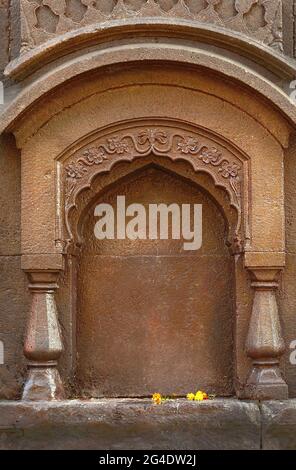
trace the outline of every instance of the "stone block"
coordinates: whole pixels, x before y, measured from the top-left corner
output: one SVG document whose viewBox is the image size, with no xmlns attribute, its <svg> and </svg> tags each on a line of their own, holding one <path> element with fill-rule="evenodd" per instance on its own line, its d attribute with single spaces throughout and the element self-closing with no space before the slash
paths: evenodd
<svg viewBox="0 0 296 470">
<path fill-rule="evenodd" d="M 183 450 L 192 449 L 196 450 L 209 449 L 259 449 L 260 441 L 260 412 L 256 403 L 227 399 L 199 402 L 190 402 L 183 400 L 175 400 L 162 405 L 153 405 L 150 400 L 124 399 L 52 402 L 27 403 L 15 402 L 0 402 L 0 449 L 72 449 L 115 450 Z"/>
<path fill-rule="evenodd" d="M 296 435 L 295 431 L 296 425 L 296 399 L 292 400 L 284 401 L 276 401 L 264 402 L 261 407 L 262 419 L 262 443 L 263 449 L 270 450 L 296 450 Z"/>
</svg>

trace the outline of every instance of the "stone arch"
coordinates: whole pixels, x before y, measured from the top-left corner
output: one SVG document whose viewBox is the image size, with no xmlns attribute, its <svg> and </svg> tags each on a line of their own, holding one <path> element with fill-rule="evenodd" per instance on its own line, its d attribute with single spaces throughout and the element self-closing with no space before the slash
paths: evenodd
<svg viewBox="0 0 296 470">
<path fill-rule="evenodd" d="M 110 24 L 99 30 L 95 27 L 75 31 L 71 36 L 65 35 L 30 52 L 9 65 L 5 74 L 12 78 L 21 79 L 25 78 L 24 87 L 13 102 L 3 113 L 0 125 L 0 132 L 12 130 L 19 121 L 28 116 L 32 107 L 39 104 L 43 99 L 59 89 L 93 72 L 115 66 L 121 67 L 134 64 L 141 66 L 147 63 L 170 64 L 174 66 L 203 68 L 207 71 L 219 74 L 223 79 L 236 81 L 241 86 L 245 86 L 269 102 L 273 107 L 281 112 L 292 124 L 296 123 L 295 106 L 287 94 L 290 82 L 295 76 L 293 65 L 286 59 L 278 55 L 271 49 L 236 35 L 212 29 L 209 25 L 186 25 L 177 21 L 170 23 L 163 21 L 148 26 L 154 30 L 157 44 L 151 43 L 150 36 L 146 37 L 143 22 L 129 24 L 125 22 Z M 215 51 L 204 50 L 195 40 L 200 36 L 202 43 L 215 44 Z M 131 47 L 129 41 L 130 28 L 138 33 L 138 42 Z M 70 49 L 79 51 L 79 57 L 74 61 Z M 169 30 L 172 36 L 169 42 L 162 40 Z M 188 44 L 180 39 L 181 30 L 189 42 Z M 229 58 L 225 56 L 223 46 L 232 53 Z M 263 61 L 268 72 L 262 73 L 261 65 Z M 112 42 L 106 42 L 106 34 L 111 34 Z M 246 57 L 246 63 L 241 63 L 241 53 Z M 113 41 L 120 40 L 119 46 L 114 47 Z M 48 62 L 52 65 L 48 75 Z M 91 48 L 99 44 L 98 50 Z"/>
<path fill-rule="evenodd" d="M 71 212 L 77 208 L 77 200 L 81 192 L 93 194 L 96 179 L 101 175 L 113 171 L 114 166 L 122 162 L 132 162 L 138 159 L 143 159 L 146 166 L 146 157 L 153 155 L 152 161 L 158 162 L 157 157 L 167 158 L 173 162 L 183 161 L 188 163 L 196 173 L 204 173 L 210 176 L 214 187 L 221 188 L 227 193 L 229 204 L 236 212 L 237 219 L 236 226 L 232 228 L 232 240 L 228 240 L 235 250 L 241 250 L 243 245 L 249 241 L 250 235 L 249 221 L 245 209 L 248 205 L 248 183 L 249 163 L 247 155 L 242 154 L 218 136 L 214 136 L 202 129 L 196 128 L 185 123 L 156 120 L 122 124 L 118 127 L 102 130 L 97 135 L 92 135 L 89 142 L 77 151 L 78 143 L 74 154 L 68 149 L 67 154 L 60 157 L 58 165 L 63 166 L 58 171 L 63 174 L 63 187 L 60 192 L 63 196 L 63 204 L 65 208 L 65 222 L 69 244 L 75 239 L 79 244 L 79 237 L 77 231 L 73 235 L 69 220 Z M 207 189 L 215 199 L 218 195 L 211 188 L 211 184 L 207 184 Z M 229 215 L 229 209 L 224 208 L 224 213 Z M 60 227 L 60 240 L 64 238 Z M 83 199 L 88 201 L 88 196 L 84 194 Z M 79 217 L 76 213 L 77 222 L 76 227 L 79 223 Z"/>
<path fill-rule="evenodd" d="M 204 192 L 223 216 L 227 233 L 226 242 L 231 249 L 229 254 L 240 253 L 246 241 L 245 236 L 249 230 L 245 208 L 249 205 L 243 196 L 248 193 L 244 185 L 248 185 L 249 158 L 229 142 L 221 137 L 204 129 L 181 121 L 153 119 L 129 121 L 105 128 L 85 137 L 82 142 L 75 142 L 74 148 L 68 148 L 56 161 L 60 184 L 58 193 L 62 196 L 58 205 L 65 208 L 65 219 L 60 221 L 66 225 L 65 235 L 60 234 L 61 241 L 70 236 L 64 252 L 71 256 L 71 263 L 79 279 L 81 270 L 79 260 L 85 244 L 81 234 L 85 215 L 89 213 L 96 199 L 112 186 L 116 186 L 123 179 L 153 167 L 170 173 L 181 180 L 189 182 Z M 220 393 L 230 393 L 233 382 L 230 378 L 226 389 L 212 388 Z M 226 325 L 233 321 L 230 308 Z M 78 380 L 77 389 L 83 394 L 83 387 Z M 232 270 L 224 274 L 226 279 L 233 274 Z M 79 282 L 73 296 L 79 287 Z M 77 304 L 79 313 L 79 300 Z M 214 310 L 219 310 L 217 305 Z M 94 391 L 94 394 L 102 392 Z"/>
<path fill-rule="evenodd" d="M 223 187 L 216 186 L 212 177 L 203 171 L 196 172 L 186 160 L 173 161 L 164 156 L 157 156 L 150 154 L 148 156 L 136 159 L 131 162 L 120 161 L 115 164 L 109 172 L 103 172 L 95 176 L 90 187 L 81 191 L 77 196 L 75 206 L 73 205 L 68 215 L 69 225 L 74 228 L 71 230 L 75 244 L 79 247 L 83 242 L 81 234 L 83 220 L 86 214 L 93 205 L 99 194 L 103 194 L 109 188 L 115 185 L 123 179 L 137 172 L 142 172 L 147 169 L 154 168 L 167 172 L 193 184 L 200 187 L 208 196 L 218 208 L 221 212 L 225 221 L 225 227 L 227 244 L 233 253 L 241 248 L 237 245 L 235 236 L 238 223 L 238 213 L 237 208 L 231 205 L 229 195 Z"/>
</svg>

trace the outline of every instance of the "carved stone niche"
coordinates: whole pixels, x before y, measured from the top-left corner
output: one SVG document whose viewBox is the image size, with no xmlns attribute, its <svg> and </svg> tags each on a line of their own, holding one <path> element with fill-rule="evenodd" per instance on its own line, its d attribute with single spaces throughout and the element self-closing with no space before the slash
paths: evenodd
<svg viewBox="0 0 296 470">
<path fill-rule="evenodd" d="M 167 394 L 184 395 L 198 384 L 219 395 L 228 396 L 234 393 L 233 363 L 234 359 L 233 341 L 234 303 L 233 278 L 234 274 L 233 253 L 240 251 L 242 238 L 241 197 L 243 166 L 248 163 L 223 148 L 218 138 L 215 142 L 204 132 L 186 126 L 177 128 L 171 123 L 154 121 L 105 133 L 65 160 L 63 164 L 65 183 L 64 190 L 65 220 L 69 238 L 67 250 L 74 254 L 77 277 L 77 350 L 76 385 L 80 395 L 93 396 L 149 396 L 155 389 Z M 184 240 L 96 240 L 94 236 L 94 208 L 100 202 L 108 203 L 115 207 L 117 195 L 126 195 L 126 204 L 141 203 L 148 209 L 148 204 L 158 203 L 175 204 L 202 204 L 204 241 L 199 251 L 183 251 Z"/>
<path fill-rule="evenodd" d="M 175 71 L 163 68 L 150 74 L 146 69 L 92 77 L 95 82 L 90 92 L 82 80 L 69 93 L 64 87 L 50 97 L 39 128 L 38 109 L 22 122 L 22 128 L 18 134 L 22 155 L 22 267 L 28 275 L 32 299 L 25 349 L 29 370 L 24 399 L 58 399 L 64 396 L 146 396 L 156 390 L 165 393 L 182 395 L 198 386 L 219 395 L 266 399 L 287 397 L 287 387 L 278 364 L 284 348 L 276 299 L 279 276 L 285 265 L 285 248 L 283 190 L 283 149 L 288 131 L 280 116 L 274 112 L 272 120 L 264 102 L 207 74 Z M 193 253 L 181 251 L 181 240 L 107 240 L 100 242 L 94 238 L 94 209 L 99 202 L 114 202 L 117 195 L 126 195 L 128 202 L 202 203 L 204 210 L 204 242 L 200 251 Z M 31 122 L 34 129 L 27 133 Z"/>
<path fill-rule="evenodd" d="M 164 394 L 184 395 L 189 390 L 199 387 L 221 396 L 233 395 L 235 388 L 235 335 L 235 307 L 238 297 L 234 259 L 249 247 L 251 235 L 248 214 L 244 209 L 248 207 L 249 158 L 205 130 L 184 124 L 153 120 L 108 128 L 88 138 L 78 150 L 67 150 L 57 163 L 58 190 L 64 210 L 63 217 L 57 219 L 57 239 L 65 255 L 72 283 L 72 338 L 75 394 L 92 397 L 147 396 L 157 390 Z M 150 203 L 203 204 L 203 244 L 198 252 L 183 252 L 182 247 L 183 240 L 96 240 L 94 233 L 94 209 L 100 201 L 116 207 L 116 197 L 126 196 L 126 204 L 141 203 L 147 208 Z M 54 296 L 57 268 L 41 273 L 27 266 L 24 257 L 23 268 L 29 275 L 33 301 L 24 354 L 29 360 L 29 375 L 24 392 L 24 399 L 57 399 L 64 396 L 63 386 L 56 365 L 62 351 L 62 347 Z M 256 292 L 247 343 L 247 353 L 253 361 L 253 367 L 244 395 L 254 398 L 287 397 L 287 388 L 279 370 L 279 358 L 284 349 L 274 291 L 277 286 L 274 277 L 279 268 L 269 265 L 272 257 L 268 256 L 268 266 L 263 266 L 264 276 L 259 276 L 252 284 Z M 255 276 L 259 273 L 256 254 L 247 252 L 246 264 Z"/>
</svg>

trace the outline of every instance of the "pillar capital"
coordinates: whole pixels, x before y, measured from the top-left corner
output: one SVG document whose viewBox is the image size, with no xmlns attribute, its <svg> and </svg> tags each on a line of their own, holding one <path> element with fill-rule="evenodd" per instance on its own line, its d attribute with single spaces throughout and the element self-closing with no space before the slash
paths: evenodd
<svg viewBox="0 0 296 470">
<path fill-rule="evenodd" d="M 61 271 L 34 270 L 36 271 L 30 270 L 25 270 L 27 277 L 29 282 L 28 287 L 31 292 L 36 291 L 53 292 L 58 289 L 58 279 Z"/>
<path fill-rule="evenodd" d="M 244 264 L 247 269 L 255 276 L 262 277 L 266 276 L 267 277 L 278 276 L 280 272 L 284 269 L 285 265 L 285 252 L 272 252 L 268 251 L 264 252 L 252 251 L 246 251 L 244 254 Z"/>
<path fill-rule="evenodd" d="M 279 280 L 283 267 L 248 267 L 248 269 L 251 281 L 251 286 L 254 288 L 264 290 L 277 289 L 279 285 Z"/>
</svg>

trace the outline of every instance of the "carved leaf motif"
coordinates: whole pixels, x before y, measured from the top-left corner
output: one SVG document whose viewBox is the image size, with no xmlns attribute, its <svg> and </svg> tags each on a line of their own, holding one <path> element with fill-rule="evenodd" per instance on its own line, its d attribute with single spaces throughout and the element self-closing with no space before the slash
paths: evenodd
<svg viewBox="0 0 296 470">
<path fill-rule="evenodd" d="M 124 139 L 121 139 L 117 137 L 114 137 L 107 140 L 107 151 L 110 153 L 114 153 L 121 154 L 125 153 L 129 151 L 129 147 L 127 143 L 126 143 Z"/>
<path fill-rule="evenodd" d="M 72 163 L 65 167 L 65 170 L 68 178 L 79 179 L 83 177 L 83 176 L 87 171 L 86 167 L 85 167 L 80 163 L 76 164 Z"/>
<path fill-rule="evenodd" d="M 240 169 L 238 165 L 235 163 L 229 163 L 228 161 L 224 161 L 219 169 L 219 171 L 224 178 L 236 178 L 238 175 L 239 169 Z"/>
<path fill-rule="evenodd" d="M 140 131 L 130 132 L 123 135 L 114 135 L 105 139 L 97 145 L 83 151 L 81 155 L 75 161 L 70 163 L 65 166 L 66 183 L 66 199 L 69 199 L 81 179 L 87 178 L 92 167 L 101 165 L 110 160 L 113 155 L 122 156 L 127 156 L 129 160 L 135 155 L 148 155 L 150 151 L 158 155 L 163 155 L 171 153 L 176 156 L 180 155 L 195 157 L 204 165 L 216 168 L 216 174 L 229 181 L 229 185 L 238 200 L 240 193 L 240 175 L 241 167 L 239 164 L 224 157 L 222 151 L 215 147 L 210 147 L 193 135 L 182 135 L 176 132 L 159 128 L 145 128 Z"/>
<path fill-rule="evenodd" d="M 217 149 L 218 148 L 213 147 L 209 149 L 203 149 L 200 157 L 205 164 L 210 163 L 213 165 L 219 165 L 221 162 L 222 152 Z"/>
<path fill-rule="evenodd" d="M 66 166 L 65 169 L 66 173 L 69 178 L 80 179 L 88 172 L 87 167 L 95 165 L 99 165 L 103 163 L 107 158 L 104 152 L 101 148 L 96 148 L 94 147 L 83 152 L 83 156 L 78 159 L 76 164 L 72 163 Z"/>
<path fill-rule="evenodd" d="M 181 142 L 178 143 L 178 150 L 185 154 L 194 153 L 198 151 L 199 149 L 199 144 L 196 138 L 192 137 L 186 137 L 188 138 L 184 138 Z"/>
<path fill-rule="evenodd" d="M 238 178 L 241 169 L 239 165 L 235 163 L 231 163 L 226 159 L 223 156 L 222 152 L 215 147 L 208 147 L 200 142 L 195 137 L 187 136 L 181 140 L 178 144 L 177 148 L 181 153 L 194 155 L 198 155 L 198 157 L 203 163 L 212 165 L 213 166 L 219 167 L 218 171 L 223 178 Z"/>
<path fill-rule="evenodd" d="M 165 145 L 166 144 L 168 140 L 168 136 L 165 132 L 153 129 L 146 129 L 146 130 L 139 133 L 137 139 L 138 144 L 140 145 L 144 145 L 148 142 L 152 148 L 156 143 L 163 145 Z"/>
<path fill-rule="evenodd" d="M 83 156 L 86 158 L 81 158 L 79 161 L 86 163 L 87 165 L 100 164 L 107 158 L 103 149 L 94 147 L 83 152 Z"/>
</svg>

